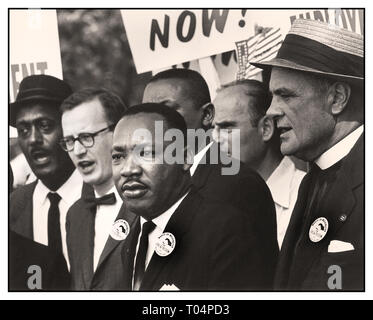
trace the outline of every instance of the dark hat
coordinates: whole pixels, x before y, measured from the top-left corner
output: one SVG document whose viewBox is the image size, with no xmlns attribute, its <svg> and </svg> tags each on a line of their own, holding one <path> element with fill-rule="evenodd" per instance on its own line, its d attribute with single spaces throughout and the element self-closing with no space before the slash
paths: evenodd
<svg viewBox="0 0 373 320">
<path fill-rule="evenodd" d="M 53 102 L 50 107 L 59 107 L 59 104 L 70 95 L 72 94 L 72 90 L 70 86 L 64 81 L 49 75 L 33 75 L 24 78 L 21 82 L 19 88 L 18 94 L 16 98 L 15 102 L 10 104 L 10 125 L 15 127 L 16 121 L 16 115 L 21 106 L 23 106 L 31 102 Z"/>
<path fill-rule="evenodd" d="M 302 19 L 296 19 L 289 32 L 285 38 L 275 58 L 269 61 L 250 61 L 250 64 L 265 70 L 275 67 L 291 69 L 323 75 L 327 77 L 342 79 L 349 82 L 358 83 L 364 79 L 364 41 L 363 36 L 345 29 L 324 22 Z"/>
</svg>

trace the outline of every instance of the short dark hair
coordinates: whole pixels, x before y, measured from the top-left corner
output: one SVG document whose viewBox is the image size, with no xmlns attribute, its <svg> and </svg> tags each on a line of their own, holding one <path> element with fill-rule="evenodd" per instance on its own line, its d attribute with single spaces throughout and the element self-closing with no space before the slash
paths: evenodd
<svg viewBox="0 0 373 320">
<path fill-rule="evenodd" d="M 171 129 L 179 129 L 183 134 L 185 140 L 187 136 L 187 126 L 185 121 L 182 115 L 175 110 L 163 104 L 155 103 L 144 103 L 137 105 L 131 106 L 123 115 L 122 119 L 129 116 L 136 115 L 141 113 L 150 114 L 157 114 L 163 117 L 166 122 Z"/>
<path fill-rule="evenodd" d="M 251 116 L 251 121 L 253 126 L 257 126 L 258 123 L 265 115 L 270 106 L 272 98 L 267 86 L 262 82 L 256 80 L 249 79 L 239 80 L 227 84 L 221 87 L 219 91 L 223 90 L 223 89 L 235 86 L 244 86 L 246 95 L 255 98 L 251 102 L 249 110 L 248 110 Z"/>
<path fill-rule="evenodd" d="M 66 111 L 71 110 L 83 103 L 93 101 L 91 100 L 97 99 L 100 101 L 103 107 L 108 123 L 116 125 L 123 115 L 127 108 L 126 106 L 120 97 L 114 93 L 106 89 L 102 88 L 86 88 L 81 90 L 77 91 L 71 95 L 63 101 L 60 109 L 62 114 Z"/>
<path fill-rule="evenodd" d="M 178 68 L 173 69 L 169 69 L 161 72 L 152 77 L 148 84 L 155 82 L 159 80 L 163 80 L 178 79 L 184 81 L 188 85 L 191 92 L 189 97 L 194 103 L 197 109 L 206 104 L 207 103 L 211 102 L 211 98 L 208 86 L 205 80 L 200 73 L 193 70 Z"/>
</svg>

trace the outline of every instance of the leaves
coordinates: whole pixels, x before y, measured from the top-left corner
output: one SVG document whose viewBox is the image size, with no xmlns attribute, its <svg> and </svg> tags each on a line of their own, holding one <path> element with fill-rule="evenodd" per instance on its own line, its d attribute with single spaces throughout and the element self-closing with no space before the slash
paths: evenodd
<svg viewBox="0 0 373 320">
<path fill-rule="evenodd" d="M 74 91 L 87 87 L 93 86 L 98 87 L 104 87 L 120 95 L 127 105 L 133 105 L 141 102 L 143 91 L 146 83 L 150 77 L 150 73 L 137 75 L 123 24 L 121 15 L 119 10 L 113 10 L 105 9 L 99 10 L 86 9 L 82 10 L 57 10 L 58 23 L 63 72 L 64 79 L 72 86 Z"/>
</svg>

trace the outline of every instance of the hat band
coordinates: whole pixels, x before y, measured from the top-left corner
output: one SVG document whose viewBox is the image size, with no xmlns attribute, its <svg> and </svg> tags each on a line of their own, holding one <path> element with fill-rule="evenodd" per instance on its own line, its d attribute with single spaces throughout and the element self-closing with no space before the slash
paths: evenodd
<svg viewBox="0 0 373 320">
<path fill-rule="evenodd" d="M 288 34 L 285 39 L 277 55 L 277 58 L 288 60 L 304 66 L 324 72 L 333 73 L 350 76 L 364 77 L 364 58 L 336 50 L 317 41 L 293 34 Z"/>
<path fill-rule="evenodd" d="M 33 89 L 20 90 L 17 96 L 16 101 L 24 99 L 32 98 L 34 96 L 43 96 L 50 99 L 58 101 L 63 101 L 64 99 L 64 97 L 59 95 L 60 94 L 52 93 L 48 90 L 44 88 L 31 88 Z"/>
</svg>

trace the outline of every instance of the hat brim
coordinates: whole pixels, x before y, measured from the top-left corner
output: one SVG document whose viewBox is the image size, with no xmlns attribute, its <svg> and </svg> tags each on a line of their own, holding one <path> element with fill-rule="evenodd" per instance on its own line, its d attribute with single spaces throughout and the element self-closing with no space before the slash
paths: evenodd
<svg viewBox="0 0 373 320">
<path fill-rule="evenodd" d="M 359 77 L 342 74 L 326 72 L 311 68 L 307 67 L 285 59 L 277 58 L 267 61 L 258 63 L 254 62 L 250 62 L 250 64 L 258 68 L 265 70 L 269 70 L 273 67 L 285 68 L 290 69 L 317 74 L 329 77 L 343 79 L 356 82 L 357 81 L 363 81 L 364 79 L 363 77 Z"/>
<path fill-rule="evenodd" d="M 61 104 L 63 102 L 59 99 L 55 99 L 51 97 L 40 96 L 36 95 L 37 96 L 34 96 L 22 99 L 9 104 L 10 108 L 9 109 L 9 123 L 12 127 L 16 127 L 16 115 L 19 110 L 19 108 L 31 102 L 52 102 Z"/>
</svg>

